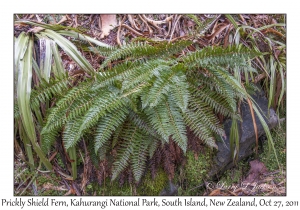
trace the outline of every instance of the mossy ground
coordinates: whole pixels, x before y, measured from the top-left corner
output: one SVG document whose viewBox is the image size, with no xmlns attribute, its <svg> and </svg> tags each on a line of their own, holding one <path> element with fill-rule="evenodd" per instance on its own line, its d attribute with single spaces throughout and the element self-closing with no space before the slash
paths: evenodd
<svg viewBox="0 0 300 210">
<path fill-rule="evenodd" d="M 207 177 L 207 173 L 209 172 L 211 164 L 212 164 L 212 157 L 213 151 L 209 149 L 205 149 L 207 150 L 203 153 L 201 153 L 198 155 L 191 151 L 188 151 L 186 157 L 186 164 L 182 167 L 179 168 L 179 171 L 175 178 L 175 182 L 179 185 L 178 194 L 183 196 L 194 195 L 201 195 L 202 191 L 200 187 L 203 182 L 203 180 L 206 180 L 210 177 Z"/>
</svg>

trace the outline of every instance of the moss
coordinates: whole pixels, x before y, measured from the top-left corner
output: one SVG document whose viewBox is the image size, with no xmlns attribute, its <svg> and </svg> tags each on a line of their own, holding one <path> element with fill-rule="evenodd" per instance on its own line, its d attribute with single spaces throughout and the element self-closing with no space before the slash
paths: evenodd
<svg viewBox="0 0 300 210">
<path fill-rule="evenodd" d="M 273 130 L 271 132 L 278 160 L 278 161 L 283 170 L 287 169 L 286 168 L 286 126 L 287 125 L 283 124 L 282 125 L 277 127 Z M 278 169 L 278 163 L 277 163 L 273 149 L 270 150 L 268 146 L 268 142 L 266 140 L 263 145 L 264 150 L 262 154 L 260 154 L 260 156 L 262 161 L 268 169 L 268 170 L 273 171 Z"/>
<path fill-rule="evenodd" d="M 166 173 L 161 169 L 160 168 L 154 180 L 152 180 L 150 172 L 148 171 L 145 177 L 144 176 L 142 182 L 137 189 L 137 193 L 140 195 L 157 196 L 159 195 L 166 185 L 168 181 L 168 177 Z"/>
<path fill-rule="evenodd" d="M 214 153 L 212 150 L 207 148 L 205 152 L 198 155 L 195 155 L 195 153 L 190 151 L 187 152 L 186 157 L 186 162 L 185 166 L 180 168 L 179 170 L 179 174 L 177 175 L 175 179 L 177 183 L 179 183 L 180 186 L 178 190 L 178 194 L 187 196 L 188 195 L 200 195 L 202 191 L 198 187 L 202 182 L 208 178 L 207 176 L 209 171 L 212 164 L 213 159 L 212 156 Z"/>
<path fill-rule="evenodd" d="M 54 187 L 58 187 L 61 186 L 60 181 L 61 181 L 60 177 L 58 177 L 55 173 L 51 173 L 46 175 L 42 174 L 39 174 L 36 179 L 39 190 L 39 195 L 44 196 L 54 196 L 63 195 L 67 192 L 66 191 L 62 191 L 50 189 L 44 189 L 43 186 L 45 184 L 50 184 L 54 186 Z"/>
<path fill-rule="evenodd" d="M 96 191 L 96 194 L 102 196 L 129 196 L 133 195 L 133 186 L 127 183 L 126 183 L 122 186 L 121 187 L 117 181 L 111 182 L 109 178 L 107 178 L 105 182 L 101 186 L 97 183 L 94 182 L 92 185 L 92 188 L 90 187 L 87 192 L 91 191 L 92 190 L 93 192 Z"/>
<path fill-rule="evenodd" d="M 240 161 L 235 167 L 224 172 L 224 173 L 221 178 L 218 182 L 220 185 L 225 186 L 232 186 L 234 183 L 238 183 L 243 179 L 245 175 L 249 170 L 249 165 L 248 161 Z"/>
</svg>

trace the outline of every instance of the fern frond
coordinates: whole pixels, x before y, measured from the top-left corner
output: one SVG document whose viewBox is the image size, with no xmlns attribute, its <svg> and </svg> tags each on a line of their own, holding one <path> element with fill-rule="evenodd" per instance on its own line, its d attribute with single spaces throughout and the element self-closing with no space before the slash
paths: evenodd
<svg viewBox="0 0 300 210">
<path fill-rule="evenodd" d="M 133 43 L 126 45 L 110 54 L 107 58 L 102 64 L 100 68 L 104 68 L 112 61 L 124 58 L 129 57 L 135 58 L 147 55 L 148 54 L 152 54 L 156 52 L 157 50 L 152 46 L 145 43 L 140 42 L 137 42 Z"/>
<path fill-rule="evenodd" d="M 135 138 L 133 144 L 133 154 L 131 155 L 131 159 L 132 169 L 135 181 L 138 183 L 143 175 L 146 168 L 146 163 L 148 156 L 148 148 L 151 142 L 151 138 L 148 136 L 143 135 L 143 138 Z"/>
<path fill-rule="evenodd" d="M 122 90 L 128 89 L 134 87 L 138 85 L 139 83 L 144 82 L 151 80 L 153 76 L 159 76 L 161 71 L 165 71 L 170 68 L 169 67 L 171 64 L 171 62 L 168 62 L 164 60 L 158 59 L 154 59 L 156 60 L 151 60 L 142 64 L 139 68 L 135 69 L 131 75 L 123 81 L 122 88 Z"/>
<path fill-rule="evenodd" d="M 192 44 L 192 41 L 188 40 L 181 40 L 174 42 L 170 43 L 167 41 L 163 41 L 156 45 L 155 46 L 156 50 L 157 48 L 157 52 L 155 52 L 155 56 L 158 58 L 163 58 L 167 56 L 169 57 L 172 56 L 172 55 L 180 52 Z"/>
<path fill-rule="evenodd" d="M 59 131 L 61 130 L 57 129 L 55 129 L 48 132 L 45 132 L 41 133 L 41 147 L 42 151 L 46 154 L 50 151 L 51 146 L 54 144 L 57 139 L 58 135 L 59 137 Z"/>
<path fill-rule="evenodd" d="M 224 135 L 224 131 L 222 127 L 220 125 L 219 121 L 213 112 L 212 108 L 205 103 L 204 103 L 199 99 L 195 97 L 194 97 L 190 100 L 189 107 L 189 111 L 191 111 L 195 113 L 195 116 L 199 116 L 199 122 L 205 126 L 207 128 L 219 135 Z"/>
<path fill-rule="evenodd" d="M 228 70 L 220 66 L 209 66 L 209 71 L 221 82 L 225 82 L 229 85 L 230 85 L 233 90 L 234 90 L 235 94 L 241 98 L 246 98 L 244 97 L 248 94 L 247 93 L 240 83 L 230 74 Z"/>
<path fill-rule="evenodd" d="M 181 111 L 179 107 L 175 105 L 174 100 L 169 95 L 168 101 L 165 101 L 165 105 L 169 119 L 169 128 L 173 139 L 183 151 L 185 154 L 187 147 L 187 142 L 186 127 Z"/>
<path fill-rule="evenodd" d="M 168 143 L 169 137 L 171 134 L 169 127 L 169 118 L 167 110 L 164 104 L 162 103 L 161 103 L 157 105 L 157 106 L 150 109 L 146 109 L 145 112 L 148 117 L 149 122 L 150 122 L 153 127 L 166 143 L 167 141 Z"/>
<path fill-rule="evenodd" d="M 185 122 L 195 134 L 198 137 L 205 142 L 208 146 L 212 147 L 217 148 L 217 146 L 214 139 L 212 131 L 205 126 L 201 120 L 201 117 L 203 116 L 200 116 L 189 109 L 188 108 L 184 114 L 184 120 Z"/>
<path fill-rule="evenodd" d="M 72 124 L 70 127 L 70 130 L 65 130 L 64 136 L 64 140 L 66 149 L 67 149 L 75 145 L 83 134 L 84 131 L 94 126 L 95 126 L 99 119 L 107 114 L 117 110 L 120 109 L 124 108 L 126 103 L 126 98 L 119 98 L 117 94 L 113 93 L 106 92 L 102 92 L 98 98 L 82 117 L 83 118 L 77 119 L 76 124 Z M 74 117 L 70 118 L 74 120 Z"/>
<path fill-rule="evenodd" d="M 188 89 L 188 85 L 186 76 L 182 73 L 181 74 L 177 73 L 177 75 L 172 78 L 172 82 L 171 91 L 170 91 L 178 107 L 180 107 L 183 112 L 186 110 L 188 103 L 190 94 L 189 93 Z"/>
<path fill-rule="evenodd" d="M 126 123 L 126 122 L 120 125 L 120 126 L 116 128 L 113 134 L 111 145 L 111 148 L 113 148 L 117 145 L 118 141 L 119 140 L 122 133 L 124 126 L 125 128 Z"/>
<path fill-rule="evenodd" d="M 154 107 L 162 101 L 165 100 L 167 95 L 170 90 L 172 79 L 175 76 L 176 72 L 170 71 L 169 72 L 168 70 L 161 73 L 161 76 L 156 79 L 151 87 L 146 91 L 144 93 L 141 97 L 142 103 L 142 107 L 143 109 L 149 106 L 150 108 Z"/>
<path fill-rule="evenodd" d="M 110 138 L 112 134 L 115 130 L 118 127 L 123 123 L 126 118 L 128 111 L 127 109 L 120 109 L 113 113 L 111 113 L 109 114 L 99 120 L 96 131 L 95 140 L 95 153 L 96 151 L 96 154 L 100 147 L 102 147 L 105 142 L 110 139 Z"/>
<path fill-rule="evenodd" d="M 132 123 L 145 133 L 148 135 L 149 135 L 154 139 L 159 139 L 162 137 L 155 131 L 157 130 L 153 129 L 148 120 L 146 115 L 142 112 L 143 113 L 135 113 L 132 109 L 129 113 L 129 119 L 131 123 Z"/>
<path fill-rule="evenodd" d="M 201 67 L 203 68 L 209 66 L 207 65 L 214 66 L 234 67 L 239 66 L 246 66 L 248 65 L 247 61 L 252 58 L 261 54 L 258 53 L 250 50 L 245 47 L 239 46 L 234 45 L 226 48 L 220 47 L 207 47 L 199 51 L 196 51 L 189 54 L 183 58 L 182 57 L 182 61 L 186 64 L 185 65 L 191 69 L 197 67 Z"/>
<path fill-rule="evenodd" d="M 135 70 L 137 68 L 140 66 L 140 62 L 136 61 L 132 62 L 125 62 L 117 65 L 113 67 L 113 69 L 105 71 L 98 72 L 96 75 L 96 81 L 94 86 L 98 88 L 101 87 L 114 84 L 116 81 L 120 81 L 124 80 L 132 74 Z"/>
<path fill-rule="evenodd" d="M 202 73 L 198 73 L 198 72 L 194 74 L 195 79 L 193 79 L 189 78 L 189 84 L 195 88 L 193 89 L 198 89 L 198 87 L 202 87 L 201 88 L 200 90 L 197 91 L 201 91 L 202 88 L 207 87 L 209 91 L 214 92 L 218 95 L 226 100 L 228 105 L 229 105 L 231 110 L 235 110 L 232 112 L 235 113 L 236 107 L 236 97 L 241 95 L 241 93 L 239 93 L 225 80 L 223 76 L 218 73 L 217 71 L 211 70 L 214 74 L 209 75 L 205 75 Z"/>
<path fill-rule="evenodd" d="M 161 141 L 158 139 L 153 139 L 150 145 L 149 146 L 149 151 L 148 149 L 150 159 L 152 158 L 154 154 L 157 150 L 160 145 L 161 147 Z"/>
<path fill-rule="evenodd" d="M 94 95 L 88 94 L 90 85 L 89 83 L 81 83 L 78 87 L 74 87 L 62 98 L 57 102 L 55 107 L 51 109 L 47 117 L 47 122 L 43 130 L 51 130 L 51 128 L 60 127 L 65 123 L 67 117 L 68 111 L 73 104 L 74 107 L 74 101 L 79 100 L 83 103 L 76 103 L 77 107 L 85 108 L 84 103 L 85 101 L 88 105 L 89 100 L 93 99 Z"/>
<path fill-rule="evenodd" d="M 64 146 L 66 150 L 75 146 L 80 139 L 80 138 L 82 135 L 83 134 L 76 131 L 79 131 L 81 124 L 81 120 L 80 118 L 78 119 L 79 118 L 72 120 L 66 122 L 64 130 L 63 135 Z"/>
<path fill-rule="evenodd" d="M 141 135 L 139 131 L 138 127 L 128 124 L 123 130 L 121 136 L 123 140 L 121 147 L 121 148 L 118 149 L 118 152 L 116 160 L 113 164 L 112 173 L 112 181 L 116 179 L 123 170 L 127 167 L 129 163 L 130 157 L 133 153 L 134 142 L 138 141 L 138 139 L 141 139 Z"/>
<path fill-rule="evenodd" d="M 125 58 L 135 59 L 140 58 L 161 58 L 165 56 L 169 56 L 173 54 L 181 51 L 188 46 L 192 44 L 192 42 L 188 40 L 182 40 L 175 43 L 161 42 L 160 43 L 153 46 L 149 44 L 141 42 L 134 42 L 127 45 L 126 45 L 110 54 L 100 67 L 104 68 L 112 61 Z"/>
<path fill-rule="evenodd" d="M 58 80 L 59 79 L 53 79 L 51 78 L 49 82 L 43 82 L 32 92 L 30 98 L 31 102 L 31 106 L 32 108 L 36 107 L 35 108 L 39 107 L 39 102 L 43 103 L 50 100 L 52 98 L 56 96 L 60 96 L 69 89 L 69 78 L 65 77 Z"/>
<path fill-rule="evenodd" d="M 65 99 L 60 105 L 62 106 L 57 106 L 50 110 L 50 114 L 48 115 L 48 119 L 46 124 L 41 132 L 45 132 L 53 130 L 59 128 L 61 128 L 67 121 L 72 120 L 75 118 L 79 118 L 81 116 L 94 104 L 97 99 L 101 98 L 101 96 L 100 96 L 95 93 L 89 93 L 89 95 L 88 92 L 83 93 L 82 91 L 82 94 L 78 94 L 82 96 L 83 97 L 76 98 L 67 105 L 66 103 L 65 105 Z M 76 90 L 75 94 L 78 93 Z"/>
<path fill-rule="evenodd" d="M 117 48 L 113 46 L 106 47 L 102 47 L 96 46 L 98 47 L 88 47 L 88 51 L 90 51 L 96 54 L 99 54 L 106 57 L 110 56 L 116 49 L 117 51 Z"/>
<path fill-rule="evenodd" d="M 190 86 L 191 98 L 195 97 L 197 98 L 211 107 L 217 113 L 219 113 L 223 115 L 224 116 L 232 117 L 236 117 L 235 113 L 235 109 L 233 109 L 231 104 L 228 103 L 227 98 L 223 95 L 219 94 L 215 91 L 213 91 L 209 88 L 205 86 L 200 89 L 198 89 L 190 84 Z"/>
</svg>

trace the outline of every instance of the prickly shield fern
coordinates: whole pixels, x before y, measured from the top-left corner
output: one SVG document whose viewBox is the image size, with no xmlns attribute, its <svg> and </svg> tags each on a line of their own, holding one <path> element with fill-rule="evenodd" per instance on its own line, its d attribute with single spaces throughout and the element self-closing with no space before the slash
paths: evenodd
<svg viewBox="0 0 300 210">
<path fill-rule="evenodd" d="M 139 182 L 145 170 L 147 160 L 151 158 L 158 145 L 159 140 L 163 144 L 168 144 L 171 138 L 185 153 L 187 149 L 187 126 L 210 147 L 217 148 L 214 137 L 224 135 L 224 131 L 217 118 L 216 113 L 238 119 L 236 108 L 237 100 L 246 98 L 248 94 L 243 87 L 231 74 L 230 70 L 239 66 L 247 69 L 249 60 L 258 54 L 239 46 L 224 49 L 219 47 L 203 49 L 192 53 L 182 54 L 180 53 L 193 43 L 189 41 L 179 41 L 175 43 L 160 42 L 156 43 L 138 42 L 127 45 L 121 48 L 113 48 L 104 51 L 102 47 L 92 49 L 98 53 L 105 52 L 106 58 L 93 78 L 87 80 L 72 88 L 57 100 L 56 104 L 49 112 L 41 134 L 43 149 L 46 153 L 50 148 L 58 134 L 62 133 L 65 150 L 73 149 L 88 131 L 94 133 L 94 151 L 100 158 L 105 159 L 107 155 L 113 148 L 116 152 L 112 168 L 112 180 L 116 179 L 122 171 L 129 167 L 131 168 L 135 181 Z"/>
</svg>

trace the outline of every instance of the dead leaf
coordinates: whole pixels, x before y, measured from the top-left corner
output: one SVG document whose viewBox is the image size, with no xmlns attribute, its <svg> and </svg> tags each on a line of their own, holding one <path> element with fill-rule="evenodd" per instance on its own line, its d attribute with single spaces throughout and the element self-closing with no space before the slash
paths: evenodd
<svg viewBox="0 0 300 210">
<path fill-rule="evenodd" d="M 220 189 L 216 189 L 212 191 L 209 195 L 210 196 L 216 196 L 221 194 L 221 190 Z"/>
<path fill-rule="evenodd" d="M 45 28 L 41 27 L 37 26 L 39 27 L 35 27 L 29 30 L 28 32 L 38 33 L 39 32 L 45 30 Z"/>
<path fill-rule="evenodd" d="M 101 25 L 102 25 L 101 27 L 102 33 L 100 37 L 101 39 L 109 35 L 110 31 L 115 28 L 117 24 L 116 15 L 106 15 L 102 14 L 101 16 L 100 14 L 101 20 Z"/>
<path fill-rule="evenodd" d="M 260 175 L 261 175 L 268 171 L 267 170 L 264 164 L 258 160 L 252 160 L 254 161 L 250 161 L 250 165 L 249 176 L 248 174 L 247 178 L 243 181 L 247 183 L 252 183 L 256 181 L 260 180 Z"/>
</svg>

